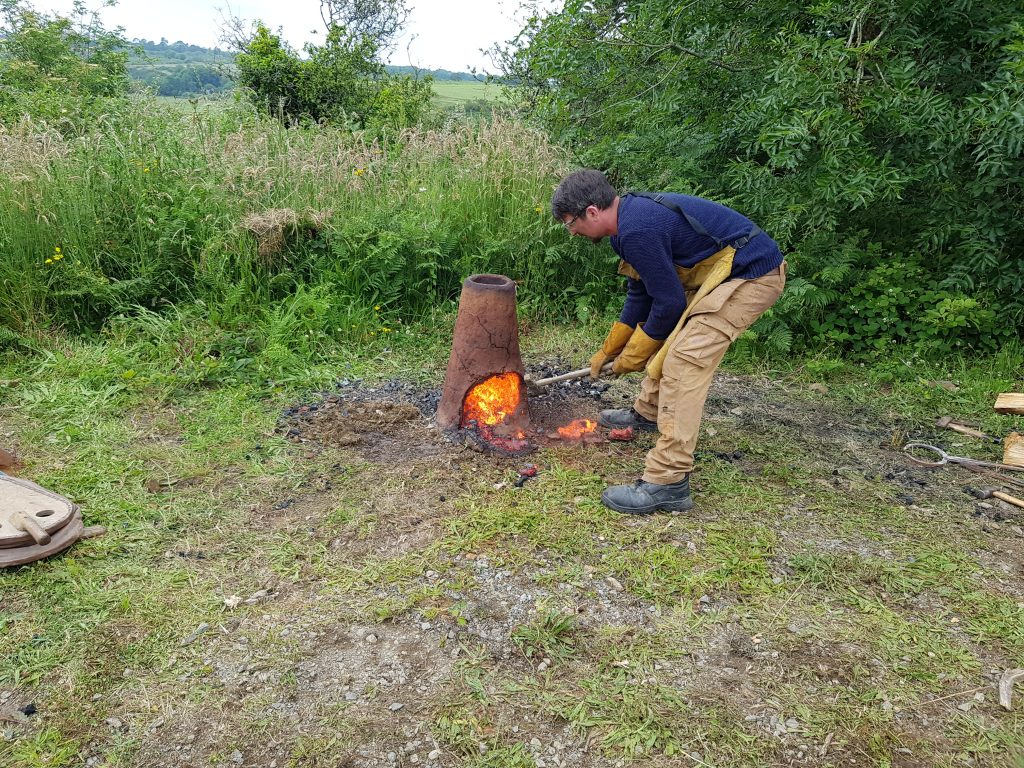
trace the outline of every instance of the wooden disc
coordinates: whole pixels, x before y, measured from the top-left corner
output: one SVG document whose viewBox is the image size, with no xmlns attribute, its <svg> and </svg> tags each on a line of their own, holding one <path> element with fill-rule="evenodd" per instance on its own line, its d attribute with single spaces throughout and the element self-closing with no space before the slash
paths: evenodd
<svg viewBox="0 0 1024 768">
<path fill-rule="evenodd" d="M 32 537 L 14 522 L 14 517 L 20 513 L 31 517 L 43 530 L 52 535 L 67 525 L 79 507 L 71 501 L 27 480 L 12 477 L 0 473 L 0 549 L 34 544 Z"/>
<path fill-rule="evenodd" d="M 27 564 L 58 553 L 66 549 L 78 540 L 84 529 L 81 514 L 76 507 L 70 521 L 52 536 L 50 543 L 43 545 L 30 545 L 0 549 L 0 569 L 10 567 Z"/>
</svg>

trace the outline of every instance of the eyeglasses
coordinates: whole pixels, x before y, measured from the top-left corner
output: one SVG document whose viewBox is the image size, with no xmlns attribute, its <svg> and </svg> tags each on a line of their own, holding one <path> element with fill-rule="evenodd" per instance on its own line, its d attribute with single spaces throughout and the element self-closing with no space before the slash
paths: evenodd
<svg viewBox="0 0 1024 768">
<path fill-rule="evenodd" d="M 563 221 L 564 226 L 571 231 L 571 229 L 576 222 L 583 214 L 582 213 L 574 216 L 567 222 Z"/>
</svg>

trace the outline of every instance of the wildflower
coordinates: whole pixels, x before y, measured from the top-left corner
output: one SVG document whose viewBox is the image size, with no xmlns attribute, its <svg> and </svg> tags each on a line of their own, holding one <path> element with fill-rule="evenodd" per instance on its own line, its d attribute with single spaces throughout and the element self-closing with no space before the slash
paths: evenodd
<svg viewBox="0 0 1024 768">
<path fill-rule="evenodd" d="M 149 167 L 145 167 L 143 170 L 144 173 L 148 173 L 150 172 L 150 168 Z"/>
<path fill-rule="evenodd" d="M 540 206 L 536 206 L 534 210 L 535 210 L 536 213 L 542 213 L 543 211 L 542 207 Z"/>
<path fill-rule="evenodd" d="M 51 258 L 47 258 L 44 263 L 48 265 L 53 263 L 53 261 Z"/>
<path fill-rule="evenodd" d="M 382 309 L 381 308 L 379 305 L 375 305 L 373 310 L 378 312 Z"/>
<path fill-rule="evenodd" d="M 391 331 L 391 329 L 387 327 L 384 327 L 381 329 L 383 333 L 390 333 Z"/>
<path fill-rule="evenodd" d="M 356 168 L 353 172 L 355 176 L 359 177 L 364 175 L 365 173 L 365 169 L 363 168 Z"/>
</svg>

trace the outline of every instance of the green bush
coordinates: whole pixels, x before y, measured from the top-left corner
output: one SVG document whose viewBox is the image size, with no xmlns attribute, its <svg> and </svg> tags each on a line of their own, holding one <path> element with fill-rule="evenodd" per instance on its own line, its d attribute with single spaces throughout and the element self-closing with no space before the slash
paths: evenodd
<svg viewBox="0 0 1024 768">
<path fill-rule="evenodd" d="M 427 112 L 432 96 L 431 80 L 388 74 L 377 58 L 378 46 L 370 37 L 349 35 L 343 27 L 331 26 L 324 44 L 320 46 L 309 44 L 305 47 L 306 58 L 302 58 L 260 23 L 252 38 L 243 44 L 243 49 L 236 59 L 239 84 L 248 89 L 253 101 L 267 112 L 286 121 L 327 121 L 380 134 L 416 125 Z"/>
<path fill-rule="evenodd" d="M 682 5 L 664 0 L 569 0 L 557 12 L 533 17 L 513 45 L 503 52 L 505 70 L 519 85 L 514 91 L 546 128 L 577 151 L 583 164 L 610 170 L 622 188 L 672 189 L 712 197 L 748 214 L 777 239 L 790 257 L 793 298 L 780 304 L 755 330 L 773 348 L 785 349 L 785 328 L 797 346 L 832 345 L 855 353 L 904 342 L 940 351 L 951 344 L 985 350 L 1024 329 L 1024 193 L 1024 26 L 1021 0 L 956 1 L 938 4 L 907 0 L 859 3 L 792 0 L 743 4 L 716 1 Z M 913 285 L 885 265 L 899 262 L 916 276 Z"/>
<path fill-rule="evenodd" d="M 129 84 L 127 70 L 128 44 L 120 34 L 105 30 L 93 20 L 87 20 L 83 10 L 76 19 L 46 16 L 15 0 L 1 0 L 0 5 L 0 122 L 10 122 L 26 115 L 67 124 L 81 125 L 101 114 L 108 98 L 125 94 Z"/>
<path fill-rule="evenodd" d="M 246 324 L 269 322 L 263 313 L 307 297 L 330 309 L 307 316 L 325 334 L 349 333 L 353 308 L 380 306 L 387 317 L 409 322 L 457 299 L 465 276 L 482 272 L 501 272 L 519 281 L 523 311 L 544 311 L 585 320 L 618 298 L 612 259 L 602 264 L 589 244 L 570 240 L 548 212 L 549 192 L 568 165 L 559 151 L 520 123 L 499 118 L 481 124 L 453 123 L 441 130 L 409 130 L 399 143 L 381 144 L 339 126 L 288 127 L 239 105 L 205 113 L 178 113 L 143 97 L 98 123 L 85 135 L 64 137 L 39 123 L 25 122 L 0 130 L 6 152 L 0 156 L 0 250 L 11 257 L 0 261 L 0 324 L 29 337 L 57 327 L 84 333 L 99 330 L 116 315 L 166 311 L 200 302 L 209 323 L 230 333 Z"/>
<path fill-rule="evenodd" d="M 969 347 L 986 353 L 993 352 L 1012 337 L 1013 329 L 1001 325 L 995 312 L 980 305 L 978 301 L 943 288 L 940 281 L 929 278 L 924 267 L 910 260 L 896 259 L 869 268 L 860 274 L 844 293 L 844 302 L 810 321 L 809 325 L 817 338 L 834 347 L 860 352 L 885 353 L 891 345 L 906 345 L 928 357 Z"/>
</svg>

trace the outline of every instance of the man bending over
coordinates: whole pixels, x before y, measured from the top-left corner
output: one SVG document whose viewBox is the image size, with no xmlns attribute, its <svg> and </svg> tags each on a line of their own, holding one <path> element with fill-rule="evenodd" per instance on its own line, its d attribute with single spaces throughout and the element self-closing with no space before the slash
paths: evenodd
<svg viewBox="0 0 1024 768">
<path fill-rule="evenodd" d="M 552 213 L 574 235 L 586 237 L 597 243 L 607 236 L 620 261 L 618 272 L 628 278 L 625 305 L 601 347 L 591 358 L 591 376 L 597 378 L 609 360 L 616 375 L 647 369 L 633 408 L 601 411 L 599 422 L 605 427 L 660 431 L 658 442 L 647 455 L 643 477 L 632 484 L 607 487 L 602 495 L 603 504 L 619 512 L 639 514 L 689 510 L 693 504 L 688 484 L 703 410 L 713 375 L 732 341 L 778 300 L 784 288 L 786 266 L 777 243 L 743 215 L 723 205 L 702 198 L 675 193 L 618 195 L 601 171 L 581 169 L 563 178 L 552 197 Z"/>
</svg>

